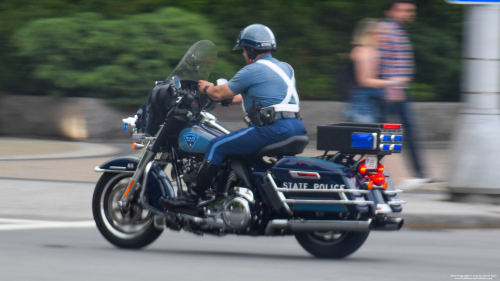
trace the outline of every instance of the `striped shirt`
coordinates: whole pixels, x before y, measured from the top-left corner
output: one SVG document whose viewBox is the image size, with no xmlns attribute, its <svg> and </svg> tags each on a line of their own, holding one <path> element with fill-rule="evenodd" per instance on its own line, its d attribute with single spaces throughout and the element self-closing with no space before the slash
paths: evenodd
<svg viewBox="0 0 500 281">
<path fill-rule="evenodd" d="M 379 43 L 380 63 L 380 69 L 379 71 L 381 79 L 389 79 L 395 77 L 407 77 L 411 79 L 414 73 L 414 58 L 411 44 L 407 34 L 399 22 L 391 19 L 388 19 L 380 23 Z"/>
</svg>

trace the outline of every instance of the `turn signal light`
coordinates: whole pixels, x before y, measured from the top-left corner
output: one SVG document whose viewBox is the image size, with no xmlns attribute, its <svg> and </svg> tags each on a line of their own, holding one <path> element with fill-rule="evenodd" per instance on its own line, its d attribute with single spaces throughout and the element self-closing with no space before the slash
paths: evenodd
<svg viewBox="0 0 500 281">
<path fill-rule="evenodd" d="M 367 184 L 367 189 L 371 190 L 372 188 L 373 190 L 373 185 L 374 185 L 373 181 L 370 180 Z"/>
<path fill-rule="evenodd" d="M 362 174 L 365 174 L 367 169 L 366 165 L 365 164 L 361 164 L 359 168 L 359 172 Z"/>
<path fill-rule="evenodd" d="M 381 173 L 383 172 L 385 168 L 384 165 L 380 164 L 379 166 L 378 164 L 377 170 L 380 174 Z"/>
<path fill-rule="evenodd" d="M 386 180 L 383 185 L 383 188 L 384 190 L 387 189 L 388 185 L 388 183 Z"/>
<path fill-rule="evenodd" d="M 135 150 L 141 149 L 144 148 L 144 144 L 140 144 L 140 143 L 135 142 L 132 144 L 132 148 Z"/>
</svg>

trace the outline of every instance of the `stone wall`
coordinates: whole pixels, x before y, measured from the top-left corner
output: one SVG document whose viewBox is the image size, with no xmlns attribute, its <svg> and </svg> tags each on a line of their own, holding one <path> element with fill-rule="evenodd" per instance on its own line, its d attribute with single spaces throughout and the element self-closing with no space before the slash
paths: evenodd
<svg viewBox="0 0 500 281">
<path fill-rule="evenodd" d="M 103 100 L 90 98 L 63 98 L 55 99 L 47 97 L 31 96 L 4 96 L 0 98 L 0 136 L 21 137 L 54 138 L 58 139 L 91 140 L 111 139 L 130 138 L 123 130 L 122 120 L 127 114 L 114 109 L 107 106 Z"/>
<path fill-rule="evenodd" d="M 2 96 L 0 100 L 0 136 L 76 139 L 81 140 L 107 140 L 126 139 L 130 137 L 122 130 L 122 119 L 131 115 L 135 112 L 122 112 L 107 106 L 103 100 L 90 98 L 67 98 L 55 99 L 46 97 L 28 96 Z M 460 108 L 460 103 L 419 102 L 411 104 L 419 127 L 420 139 L 424 141 L 446 141 L 450 140 Z M 302 101 L 300 105 L 303 118 L 311 141 L 316 139 L 316 126 L 319 125 L 344 121 L 342 113 L 346 106 L 345 103 L 328 101 Z M 243 113 L 240 106 L 226 108 L 217 107 L 213 113 L 230 128 L 235 129 L 247 127 L 242 121 Z"/>
</svg>

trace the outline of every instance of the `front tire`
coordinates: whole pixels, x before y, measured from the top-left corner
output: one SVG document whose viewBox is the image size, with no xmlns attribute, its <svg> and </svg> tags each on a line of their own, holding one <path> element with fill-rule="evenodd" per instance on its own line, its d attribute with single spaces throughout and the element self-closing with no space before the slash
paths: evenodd
<svg viewBox="0 0 500 281">
<path fill-rule="evenodd" d="M 117 204 L 127 188 L 130 178 L 130 174 L 120 174 L 105 173 L 101 177 L 96 185 L 93 196 L 92 205 L 93 214 L 96 225 L 101 234 L 111 243 L 120 248 L 131 248 L 136 249 L 144 247 L 156 240 L 164 229 L 156 229 L 154 225 L 154 215 L 149 211 L 144 209 L 138 204 L 137 200 L 132 200 L 130 210 L 127 214 L 121 213 Z"/>
<path fill-rule="evenodd" d="M 369 235 L 369 231 L 365 232 L 312 232 L 295 234 L 295 236 L 300 245 L 307 251 L 316 257 L 320 258 L 341 259 L 353 253 L 361 247 Z"/>
</svg>

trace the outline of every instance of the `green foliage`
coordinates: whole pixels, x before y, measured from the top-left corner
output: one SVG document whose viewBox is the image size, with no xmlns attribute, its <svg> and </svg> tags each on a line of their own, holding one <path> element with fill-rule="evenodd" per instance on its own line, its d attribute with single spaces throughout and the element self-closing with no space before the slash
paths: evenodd
<svg viewBox="0 0 500 281">
<path fill-rule="evenodd" d="M 102 97 L 110 99 L 116 104 L 120 102 L 124 105 L 141 103 L 156 81 L 165 79 L 193 43 L 201 39 L 212 39 L 217 45 L 218 39 L 214 27 L 201 16 L 176 8 L 164 8 L 155 13 L 135 15 L 116 20 L 107 20 L 97 13 L 84 13 L 68 18 L 53 18 L 34 21 L 21 29 L 13 38 L 19 47 L 18 55 L 34 60 L 33 76 L 51 86 L 48 93 L 54 95 Z M 236 71 L 224 59 L 220 59 L 214 70 L 215 77 L 230 76 Z"/>
<path fill-rule="evenodd" d="M 238 68 L 245 66 L 240 52 L 230 52 L 240 31 L 249 24 L 261 23 L 270 27 L 277 37 L 278 49 L 274 56 L 291 64 L 295 69 L 299 93 L 303 99 L 337 99 L 334 70 L 341 63 L 338 54 L 349 52 L 352 32 L 356 22 L 366 17 L 382 18 L 386 1 L 374 0 L 253 0 L 42 0 L 1 0 L 0 8 L 0 91 L 61 96 L 104 96 L 126 104 L 142 101 L 155 80 L 163 79 L 191 44 L 201 39 L 210 39 L 217 44 L 222 59 L 218 63 L 212 81 L 220 77 L 231 78 Z M 460 62 L 463 6 L 451 5 L 442 0 L 418 0 L 418 20 L 408 27 L 416 56 L 416 88 L 426 85 L 418 91 L 418 99 L 447 101 L 458 100 L 461 60 Z M 166 17 L 167 10 L 176 11 Z M 172 7 L 166 10 L 158 10 L 165 7 Z"/>
<path fill-rule="evenodd" d="M 435 87 L 430 85 L 417 83 L 412 83 L 411 86 L 411 92 L 410 90 L 411 95 L 410 99 L 416 101 L 431 101 L 435 100 L 436 96 Z"/>
</svg>

